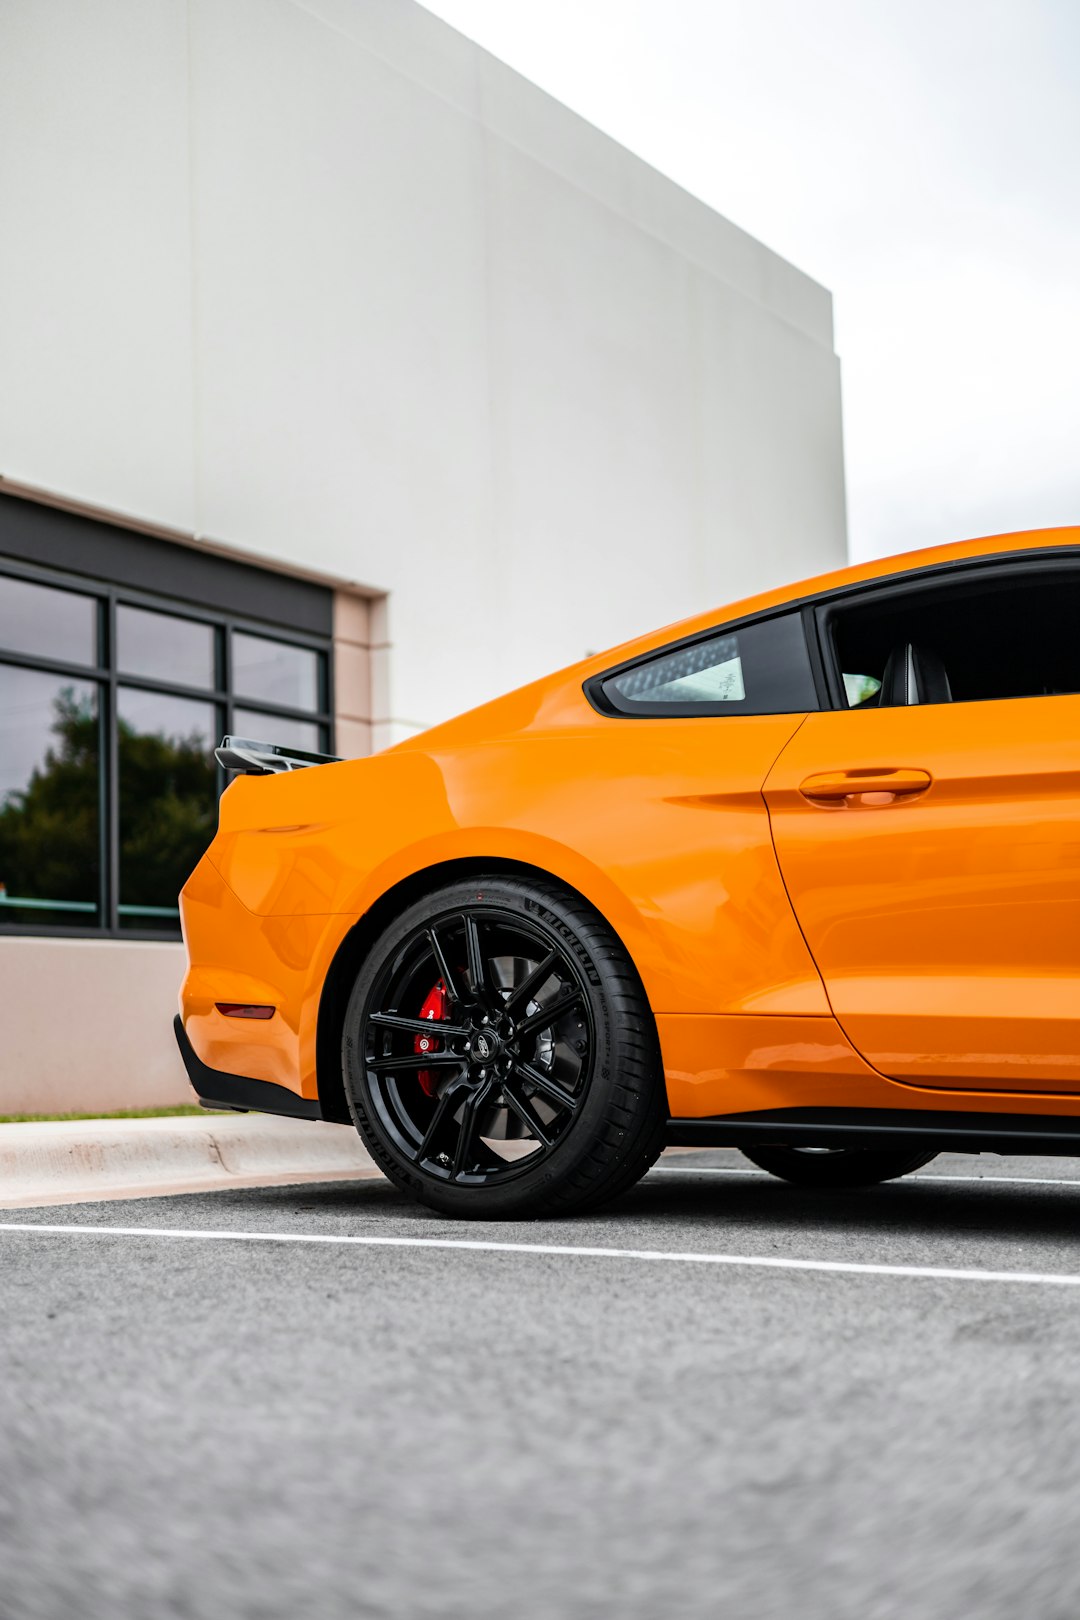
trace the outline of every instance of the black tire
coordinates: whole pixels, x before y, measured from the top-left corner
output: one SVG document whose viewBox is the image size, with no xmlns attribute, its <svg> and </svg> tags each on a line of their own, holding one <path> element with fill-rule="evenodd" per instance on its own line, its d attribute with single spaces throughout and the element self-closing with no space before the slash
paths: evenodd
<svg viewBox="0 0 1080 1620">
<path fill-rule="evenodd" d="M 344 1089 L 354 1122 L 374 1160 L 398 1186 L 426 1205 L 447 1214 L 472 1219 L 510 1219 L 575 1214 L 615 1198 L 641 1178 L 662 1150 L 667 1110 L 655 1023 L 638 976 L 620 941 L 593 908 L 550 880 L 491 875 L 447 884 L 410 905 L 376 940 L 359 971 L 345 1014 L 342 1047 Z"/>
<path fill-rule="evenodd" d="M 798 1185 L 823 1189 L 849 1189 L 870 1186 L 901 1177 L 922 1168 L 937 1156 L 937 1151 L 886 1150 L 847 1148 L 829 1150 L 764 1146 L 742 1149 L 743 1155 L 758 1167 L 779 1178 Z"/>
</svg>

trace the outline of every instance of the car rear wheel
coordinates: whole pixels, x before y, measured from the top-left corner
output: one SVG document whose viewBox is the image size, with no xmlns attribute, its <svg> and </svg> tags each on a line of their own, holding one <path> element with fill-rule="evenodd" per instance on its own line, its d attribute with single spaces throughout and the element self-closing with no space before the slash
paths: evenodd
<svg viewBox="0 0 1080 1620">
<path fill-rule="evenodd" d="M 758 1167 L 779 1178 L 803 1186 L 839 1189 L 865 1187 L 901 1177 L 921 1168 L 937 1156 L 936 1152 L 920 1151 L 834 1148 L 764 1147 L 742 1150 L 745 1157 Z"/>
<path fill-rule="evenodd" d="M 551 882 L 494 876 L 446 885 L 411 905 L 374 943 L 357 977 L 346 1012 L 342 1049 L 344 1085 L 353 1119 L 373 1158 L 396 1184 L 435 1210 L 470 1218 L 509 1218 L 564 1214 L 591 1208 L 619 1194 L 642 1176 L 661 1151 L 666 1111 L 655 1023 L 636 972 L 617 937 L 590 906 Z"/>
</svg>

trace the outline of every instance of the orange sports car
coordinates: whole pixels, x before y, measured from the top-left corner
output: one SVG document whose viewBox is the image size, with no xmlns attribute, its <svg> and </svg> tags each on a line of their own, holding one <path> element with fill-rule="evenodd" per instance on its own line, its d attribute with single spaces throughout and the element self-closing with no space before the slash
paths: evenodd
<svg viewBox="0 0 1080 1620">
<path fill-rule="evenodd" d="M 664 629 L 521 689 L 375 756 L 340 762 L 228 737 L 218 755 L 237 775 L 221 799 L 219 831 L 182 892 L 188 960 L 175 1029 L 194 1089 L 207 1104 L 355 1124 L 376 1161 L 397 1184 L 436 1209 L 469 1217 L 539 1216 L 592 1208 L 634 1184 L 666 1144 L 734 1146 L 775 1175 L 819 1186 L 857 1186 L 905 1174 L 943 1150 L 1080 1154 L 1080 528 L 995 537 L 850 568 Z"/>
</svg>

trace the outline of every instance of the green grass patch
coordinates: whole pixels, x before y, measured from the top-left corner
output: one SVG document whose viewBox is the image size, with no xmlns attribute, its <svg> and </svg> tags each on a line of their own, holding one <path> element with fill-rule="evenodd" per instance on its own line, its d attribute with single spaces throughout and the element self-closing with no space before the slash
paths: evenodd
<svg viewBox="0 0 1080 1620">
<path fill-rule="evenodd" d="M 206 1117 L 206 1111 L 196 1104 L 170 1107 L 131 1108 L 102 1113 L 83 1113 L 79 1112 L 47 1113 L 0 1114 L 0 1124 L 107 1119 L 119 1119 L 196 1116 Z"/>
</svg>

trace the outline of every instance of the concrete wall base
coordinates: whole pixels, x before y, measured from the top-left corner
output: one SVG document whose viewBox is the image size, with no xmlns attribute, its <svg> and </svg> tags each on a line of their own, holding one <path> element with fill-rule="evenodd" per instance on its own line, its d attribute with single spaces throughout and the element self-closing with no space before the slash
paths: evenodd
<svg viewBox="0 0 1080 1620">
<path fill-rule="evenodd" d="M 0 1027 L 0 1114 L 80 1112 L 92 1113 L 127 1108 L 162 1107 L 195 1102 L 177 1051 L 171 1027 L 186 957 L 179 943 L 10 937 L 0 938 L 0 984 L 3 1012 Z"/>
</svg>

